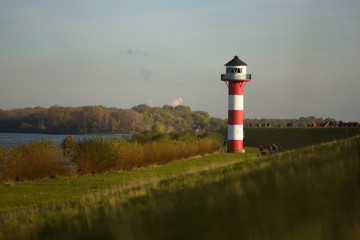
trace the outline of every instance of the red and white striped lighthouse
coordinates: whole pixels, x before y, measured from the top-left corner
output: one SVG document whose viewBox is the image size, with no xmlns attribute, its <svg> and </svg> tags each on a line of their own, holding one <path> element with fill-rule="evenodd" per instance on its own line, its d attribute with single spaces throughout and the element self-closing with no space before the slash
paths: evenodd
<svg viewBox="0 0 360 240">
<path fill-rule="evenodd" d="M 221 74 L 221 81 L 225 81 L 228 87 L 229 92 L 228 93 L 228 152 L 245 152 L 243 148 L 243 116 L 244 106 L 243 104 L 244 100 L 243 93 L 244 87 L 247 82 L 251 81 L 251 74 L 247 74 L 246 67 L 247 69 L 247 64 L 238 58 L 236 55 L 232 60 L 225 64 L 226 68 L 226 74 Z"/>
</svg>

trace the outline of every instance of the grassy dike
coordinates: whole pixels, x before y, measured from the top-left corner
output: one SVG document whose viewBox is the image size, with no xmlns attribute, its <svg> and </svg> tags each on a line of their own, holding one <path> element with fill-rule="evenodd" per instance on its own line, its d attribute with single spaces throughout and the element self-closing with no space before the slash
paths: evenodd
<svg viewBox="0 0 360 240">
<path fill-rule="evenodd" d="M 255 158 L 242 155 L 236 161 L 237 154 L 213 155 L 198 159 L 199 163 L 213 157 L 222 159 L 227 156 L 232 163 L 212 168 L 207 167 L 198 171 L 191 170 L 187 173 L 168 178 L 170 173 L 162 180 L 148 181 L 132 189 L 114 188 L 98 192 L 57 207 L 26 212 L 26 214 L 10 214 L 0 221 L 0 239 L 67 239 L 71 238 L 82 239 L 253 239 L 360 239 L 360 137 L 346 139 L 262 158 Z M 184 162 L 168 165 L 182 168 Z"/>
<path fill-rule="evenodd" d="M 360 239 L 360 137 L 358 136 L 260 158 L 256 157 L 257 149 L 248 148 L 246 154 L 214 154 L 189 160 L 180 161 L 164 165 L 130 171 L 103 173 L 92 175 L 21 183 L 0 186 L 0 239 L 167 239 Z"/>
<path fill-rule="evenodd" d="M 189 160 L 184 160 L 162 166 L 154 165 L 152 167 L 139 169 L 131 171 L 110 172 L 64 178 L 26 182 L 22 183 L 6 183 L 0 186 L 0 217 L 15 212 L 17 214 L 26 213 L 35 207 L 35 211 L 41 208 L 47 208 L 78 199 L 79 198 L 98 193 L 105 190 L 114 189 L 117 191 L 125 192 L 147 185 L 156 183 L 165 179 L 169 179 L 223 166 L 255 157 L 257 152 L 256 149 L 247 148 L 247 154 L 243 156 L 232 154 L 214 154 L 196 158 Z"/>
</svg>

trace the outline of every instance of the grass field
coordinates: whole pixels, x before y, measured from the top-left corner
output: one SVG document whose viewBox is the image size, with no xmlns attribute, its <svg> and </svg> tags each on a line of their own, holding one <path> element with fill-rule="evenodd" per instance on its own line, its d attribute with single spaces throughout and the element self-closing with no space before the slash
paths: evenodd
<svg viewBox="0 0 360 240">
<path fill-rule="evenodd" d="M 257 150 L 248 148 L 246 156 L 239 156 L 235 154 L 213 154 L 189 160 L 185 160 L 162 166 L 154 165 L 151 167 L 131 171 L 111 172 L 65 178 L 19 183 L 6 183 L 0 186 L 0 214 L 4 214 L 14 212 L 26 212 L 30 209 L 35 208 L 39 208 L 50 205 L 55 205 L 74 200 L 89 195 L 95 194 L 105 190 L 114 189 L 118 191 L 125 191 L 151 184 L 155 184 L 160 181 L 177 177 L 232 164 L 241 160 L 252 158 L 256 155 Z"/>
<path fill-rule="evenodd" d="M 280 146 L 285 150 L 294 149 L 313 145 L 334 140 L 348 138 L 360 134 L 360 128 L 244 128 L 244 145 L 248 147 L 256 147 L 258 148 L 261 144 L 265 149 L 268 144 L 275 143 Z"/>
<path fill-rule="evenodd" d="M 360 239 L 360 136 L 346 139 L 261 158 L 256 157 L 257 150 L 248 148 L 246 154 L 214 154 L 199 158 L 139 170 L 107 173 L 63 179 L 57 179 L 0 186 L 0 239 L 70 239 L 207 239 Z M 273 135 L 269 134 L 264 138 L 267 142 Z"/>
</svg>

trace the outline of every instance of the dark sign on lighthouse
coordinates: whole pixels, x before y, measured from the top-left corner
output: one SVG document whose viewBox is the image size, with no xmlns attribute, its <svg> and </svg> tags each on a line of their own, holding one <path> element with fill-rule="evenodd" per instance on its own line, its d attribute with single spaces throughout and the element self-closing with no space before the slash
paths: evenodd
<svg viewBox="0 0 360 240">
<path fill-rule="evenodd" d="M 236 55 L 232 60 L 225 64 L 226 68 L 226 73 L 221 75 L 221 81 L 225 81 L 228 87 L 228 152 L 245 152 L 243 148 L 243 127 L 244 95 L 244 87 L 247 82 L 251 81 L 251 75 L 246 73 L 247 64 L 238 58 Z"/>
</svg>

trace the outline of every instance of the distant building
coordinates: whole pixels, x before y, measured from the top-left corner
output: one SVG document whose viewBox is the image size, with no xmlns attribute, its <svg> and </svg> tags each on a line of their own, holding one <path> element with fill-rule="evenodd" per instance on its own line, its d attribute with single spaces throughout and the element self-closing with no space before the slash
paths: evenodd
<svg viewBox="0 0 360 240">
<path fill-rule="evenodd" d="M 356 122 L 344 122 L 340 121 L 338 125 L 338 127 L 360 127 L 360 124 Z"/>
</svg>

